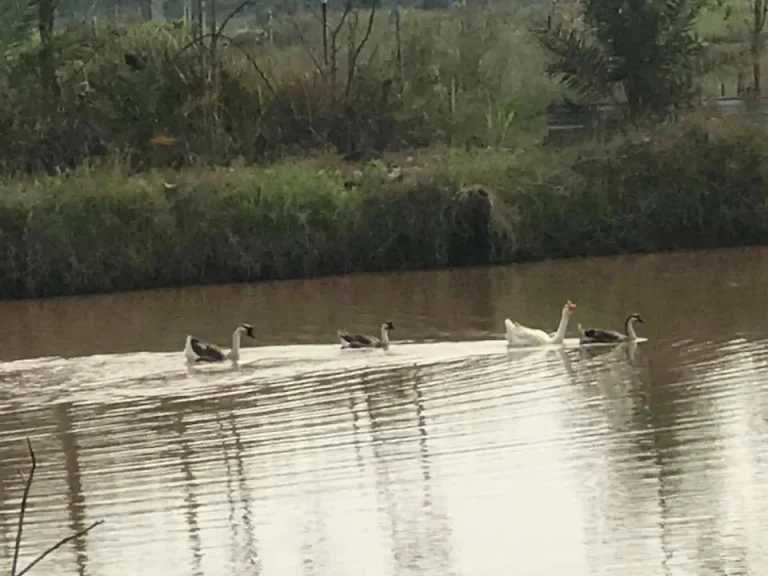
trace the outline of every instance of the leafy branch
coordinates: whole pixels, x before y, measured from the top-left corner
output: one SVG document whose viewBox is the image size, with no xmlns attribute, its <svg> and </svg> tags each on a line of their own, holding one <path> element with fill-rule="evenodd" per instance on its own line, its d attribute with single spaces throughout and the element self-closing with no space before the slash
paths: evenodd
<svg viewBox="0 0 768 576">
<path fill-rule="evenodd" d="M 543 47 L 556 56 L 556 61 L 548 65 L 546 70 L 549 75 L 559 79 L 562 84 L 583 96 L 598 96 L 607 97 L 613 93 L 613 87 L 616 81 L 616 75 L 609 58 L 601 47 L 574 30 L 565 30 L 561 24 L 552 29 L 534 31 L 536 38 Z"/>
</svg>

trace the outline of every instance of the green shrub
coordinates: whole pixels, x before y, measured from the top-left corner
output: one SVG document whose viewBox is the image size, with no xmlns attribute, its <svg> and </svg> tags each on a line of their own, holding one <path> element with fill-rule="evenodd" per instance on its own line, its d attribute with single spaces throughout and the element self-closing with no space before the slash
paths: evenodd
<svg viewBox="0 0 768 576">
<path fill-rule="evenodd" d="M 454 149 L 422 155 L 401 162 L 402 176 L 397 178 L 381 163 L 336 166 L 331 158 L 288 162 L 262 168 L 199 169 L 131 175 L 120 169 L 81 170 L 64 175 L 9 181 L 0 186 L 0 297 L 17 297 L 134 289 L 168 285 L 261 280 L 340 273 L 487 264 L 546 258 L 768 243 L 768 169 L 762 161 L 768 151 L 768 140 L 763 127 L 732 119 L 693 118 L 648 134 L 638 133 L 599 149 L 546 152 L 538 148 L 508 152 L 461 152 Z"/>
</svg>

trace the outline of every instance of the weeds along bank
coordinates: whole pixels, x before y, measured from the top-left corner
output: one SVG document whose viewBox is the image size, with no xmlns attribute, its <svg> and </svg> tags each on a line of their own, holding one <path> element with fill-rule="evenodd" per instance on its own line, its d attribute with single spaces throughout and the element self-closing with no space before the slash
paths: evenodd
<svg viewBox="0 0 768 576">
<path fill-rule="evenodd" d="M 536 149 L 514 153 L 448 151 L 421 155 L 402 163 L 402 179 L 394 178 L 384 165 L 366 164 L 345 170 L 327 159 L 254 168 L 152 172 L 127 177 L 121 170 L 77 171 L 62 176 L 8 181 L 0 187 L 0 294 L 3 298 L 122 290 L 169 285 L 245 281 L 339 273 L 509 262 L 557 257 L 764 243 L 768 240 L 768 140 L 761 127 L 736 120 L 695 119 L 661 130 L 648 138 L 635 137 L 602 149 L 568 151 Z"/>
</svg>

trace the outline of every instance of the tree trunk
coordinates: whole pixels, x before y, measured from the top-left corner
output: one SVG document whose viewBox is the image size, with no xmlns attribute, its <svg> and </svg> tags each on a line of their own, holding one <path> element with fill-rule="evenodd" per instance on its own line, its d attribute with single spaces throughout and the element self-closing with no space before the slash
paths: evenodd
<svg viewBox="0 0 768 576">
<path fill-rule="evenodd" d="M 765 4 L 766 0 L 752 0 L 753 16 L 753 23 L 751 47 L 751 54 L 753 73 L 753 96 L 756 100 L 760 100 L 761 96 L 761 35 L 765 22 Z"/>
<path fill-rule="evenodd" d="M 753 94 L 754 98 L 759 100 L 761 97 L 761 67 L 759 50 L 753 49 L 752 56 L 753 64 L 752 62 L 753 74 L 753 84 L 754 92 Z"/>
<path fill-rule="evenodd" d="M 55 53 L 53 43 L 53 35 L 56 7 L 55 0 L 38 0 L 38 24 L 41 46 L 39 57 L 41 85 L 46 113 L 50 116 L 56 111 L 60 94 L 60 90 L 56 75 Z"/>
</svg>

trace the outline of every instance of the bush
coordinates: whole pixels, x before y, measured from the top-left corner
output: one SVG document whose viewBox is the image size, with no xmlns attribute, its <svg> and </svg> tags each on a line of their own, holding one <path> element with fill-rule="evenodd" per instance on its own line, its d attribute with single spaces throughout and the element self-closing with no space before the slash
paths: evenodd
<svg viewBox="0 0 768 576">
<path fill-rule="evenodd" d="M 341 273 L 499 263 L 546 258 L 756 244 L 768 242 L 768 169 L 761 160 L 768 152 L 768 140 L 763 127 L 732 119 L 695 118 L 645 135 L 639 133 L 599 149 L 551 153 L 536 149 L 489 153 L 448 150 L 401 162 L 401 177 L 378 161 L 351 169 L 339 167 L 330 157 L 258 168 L 196 169 L 173 173 L 152 172 L 130 176 L 123 170 L 80 170 L 67 175 L 9 181 L 0 188 L 0 297 L 17 297 L 134 289 L 168 285 L 260 280 Z"/>
<path fill-rule="evenodd" d="M 429 171 L 412 181 L 391 184 L 384 166 L 373 164 L 347 178 L 339 171 L 285 164 L 258 169 L 194 171 L 173 175 L 154 173 L 129 177 L 119 171 L 79 171 L 68 175 L 10 183 L 0 193 L 0 294 L 6 297 L 39 296 L 81 292 L 125 290 L 165 285 L 257 280 L 370 270 L 443 266 L 456 261 L 458 251 L 464 252 L 467 235 L 477 234 L 477 207 L 458 194 L 457 185 Z M 175 179 L 174 184 L 165 183 L 164 176 Z"/>
</svg>

